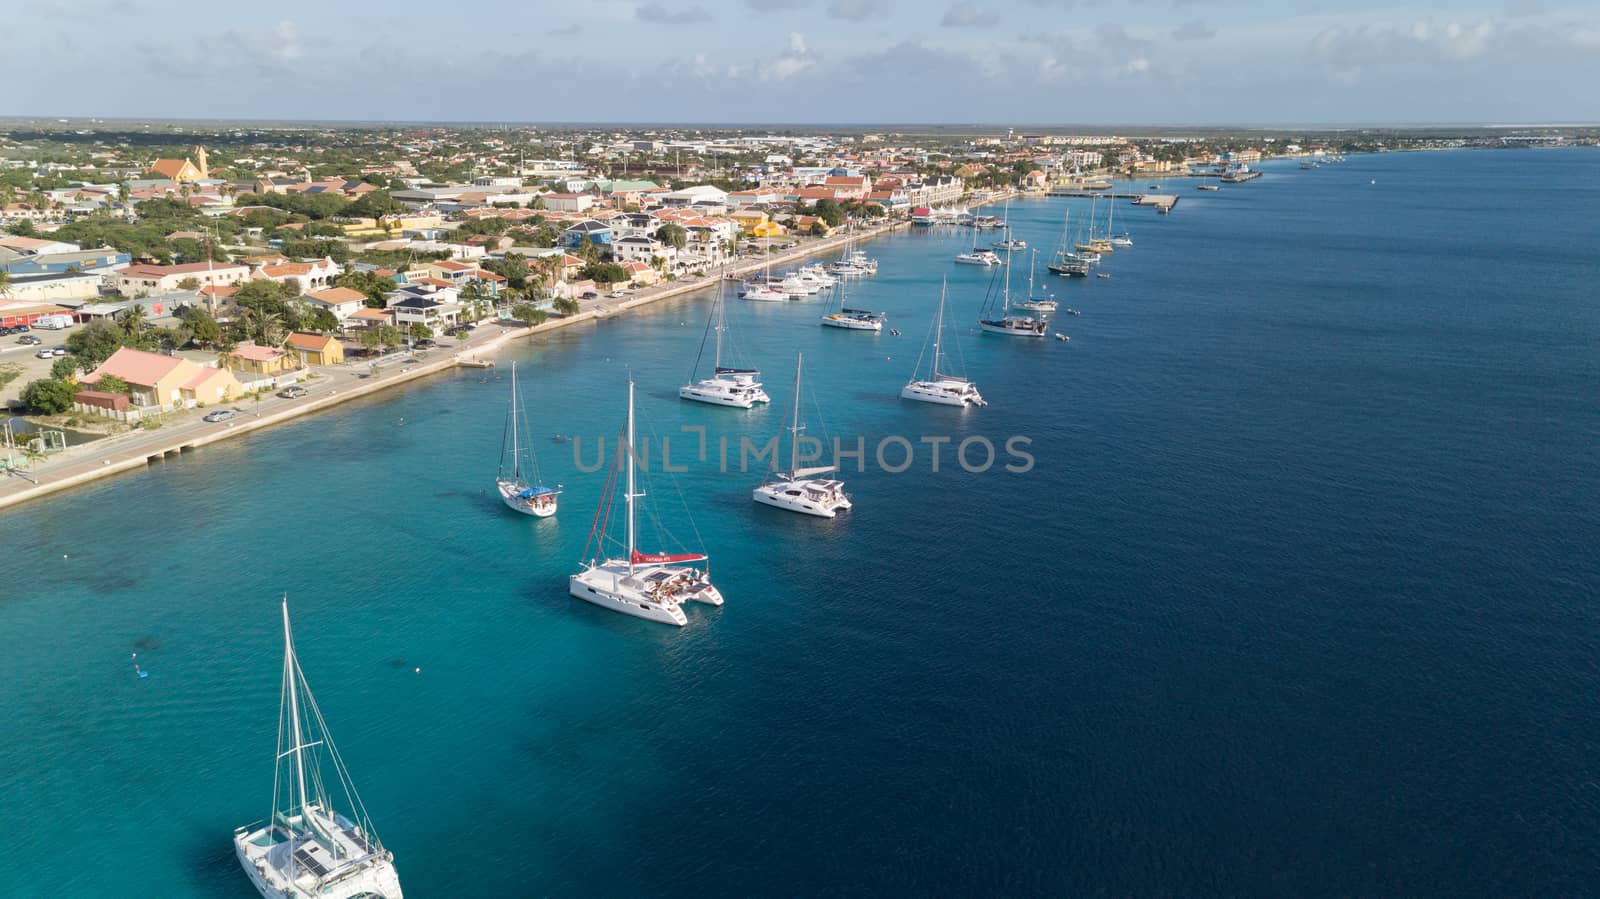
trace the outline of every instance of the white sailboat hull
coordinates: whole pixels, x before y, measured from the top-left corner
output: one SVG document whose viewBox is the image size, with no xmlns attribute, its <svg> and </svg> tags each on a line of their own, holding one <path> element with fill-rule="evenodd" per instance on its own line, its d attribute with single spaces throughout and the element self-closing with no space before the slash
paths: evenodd
<svg viewBox="0 0 1600 899">
<path fill-rule="evenodd" d="M 709 379 L 681 387 L 679 393 L 681 398 L 703 403 L 747 409 L 752 408 L 756 403 L 769 402 L 771 398 L 758 386 L 736 390 L 730 389 L 726 383 L 715 379 Z"/>
<path fill-rule="evenodd" d="M 852 508 L 851 500 L 842 490 L 842 483 L 835 481 L 782 481 L 761 485 L 754 489 L 752 497 L 755 502 L 798 513 L 833 519 L 838 512 Z M 820 488 L 816 485 L 828 485 Z"/>
<path fill-rule="evenodd" d="M 683 602 L 690 601 L 719 606 L 723 604 L 723 598 L 704 573 L 688 567 L 665 565 L 638 565 L 630 574 L 626 561 L 608 560 L 569 577 L 569 592 L 574 597 L 615 612 L 680 627 L 687 625 L 687 617 L 681 607 Z M 671 581 L 681 582 L 685 589 L 672 596 L 651 585 Z"/>
<path fill-rule="evenodd" d="M 552 493 L 526 498 L 519 496 L 528 486 L 505 480 L 498 480 L 497 485 L 498 492 L 506 506 L 516 512 L 541 518 L 553 516 L 557 509 L 556 494 Z"/>
<path fill-rule="evenodd" d="M 852 330 L 868 330 L 881 332 L 883 321 L 858 319 L 835 314 L 821 317 L 822 326 Z"/>
<path fill-rule="evenodd" d="M 978 323 L 982 331 L 1009 336 L 1031 338 L 1044 338 L 1046 329 L 1043 322 L 1016 324 L 1003 320 L 998 321 L 980 320 Z"/>
<path fill-rule="evenodd" d="M 264 837 L 267 828 L 254 829 L 240 828 L 234 838 L 236 855 L 243 869 L 260 895 L 266 899 L 350 899 L 376 897 L 383 899 L 404 899 L 397 873 L 390 858 L 375 858 L 363 864 L 356 870 L 319 885 L 316 877 L 304 868 L 293 869 L 297 875 L 293 881 L 281 866 L 289 854 L 282 843 L 277 844 L 275 853 L 268 847 L 257 845 L 257 841 Z"/>
<path fill-rule="evenodd" d="M 902 398 L 923 402 L 955 406 L 984 406 L 986 402 L 971 383 L 963 381 L 937 380 L 939 381 L 914 381 L 907 384 L 901 392 Z"/>
</svg>

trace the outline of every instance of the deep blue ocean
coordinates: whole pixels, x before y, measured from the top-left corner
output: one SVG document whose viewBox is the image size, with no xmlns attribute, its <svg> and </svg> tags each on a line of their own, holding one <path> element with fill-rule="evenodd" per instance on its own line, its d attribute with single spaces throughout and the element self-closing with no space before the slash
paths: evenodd
<svg viewBox="0 0 1600 899">
<path fill-rule="evenodd" d="M 678 401 L 705 326 L 704 294 L 517 344 L 496 371 L 455 372 L 0 515 L 0 896 L 254 896 L 232 856 L 231 831 L 270 809 L 281 654 L 277 601 L 287 591 L 305 673 L 410 897 L 564 895 L 1574 895 L 1600 885 L 1600 157 L 1600 150 L 1361 155 L 1314 171 L 1267 163 L 1265 178 L 1206 194 L 1174 179 L 1183 199 L 1170 217 L 1120 204 L 1116 221 L 1136 242 L 1103 262 L 1110 279 L 1053 280 L 1070 343 L 979 336 L 973 324 L 990 273 L 949 263 L 971 239 L 957 230 L 908 232 L 866 245 L 881 273 L 852 285 L 849 305 L 886 310 L 900 337 L 818 328 L 821 301 L 729 305 L 735 356 L 763 368 L 774 407 L 741 412 Z M 673 534 L 708 548 L 725 607 L 691 607 L 683 630 L 622 617 L 567 597 L 604 477 L 580 472 L 558 435 L 612 436 L 621 424 L 628 373 L 638 381 L 640 430 L 673 437 L 678 476 L 652 475 L 649 498 Z M 856 509 L 830 522 L 753 505 L 758 476 L 695 461 L 683 425 L 764 441 L 779 429 L 797 351 L 807 354 L 810 432 L 845 438 L 1029 437 L 1032 471 L 965 473 L 946 446 L 936 474 L 926 444 L 906 473 L 845 470 Z M 509 514 L 492 496 L 511 360 L 518 360 L 545 477 L 566 485 L 557 518 L 538 522 Z M 967 412 L 900 401 L 947 276 L 955 360 L 991 403 Z M 1068 199 L 1013 203 L 1016 234 L 1049 250 Z M 132 650 L 152 675 L 133 677 Z"/>
</svg>

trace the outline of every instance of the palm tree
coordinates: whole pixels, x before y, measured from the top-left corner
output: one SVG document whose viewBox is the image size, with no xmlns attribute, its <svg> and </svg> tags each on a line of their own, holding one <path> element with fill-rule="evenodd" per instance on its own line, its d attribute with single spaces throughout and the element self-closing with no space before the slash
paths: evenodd
<svg viewBox="0 0 1600 899">
<path fill-rule="evenodd" d="M 143 305 L 135 304 L 124 311 L 119 321 L 120 329 L 131 344 L 137 345 L 141 340 L 148 313 Z"/>
</svg>

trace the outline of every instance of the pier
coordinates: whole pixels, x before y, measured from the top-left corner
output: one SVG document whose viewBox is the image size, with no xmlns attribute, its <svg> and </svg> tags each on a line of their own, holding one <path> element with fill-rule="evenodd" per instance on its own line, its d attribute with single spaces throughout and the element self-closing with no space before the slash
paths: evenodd
<svg viewBox="0 0 1600 899">
<path fill-rule="evenodd" d="M 1134 205 L 1154 207 L 1162 214 L 1168 214 L 1179 200 L 1179 196 L 1172 194 L 1140 193 L 1122 193 L 1111 191 L 1092 191 L 1064 188 L 1054 188 L 1046 194 L 1051 197 L 1086 198 L 1096 199 L 1103 198 L 1131 200 Z"/>
</svg>

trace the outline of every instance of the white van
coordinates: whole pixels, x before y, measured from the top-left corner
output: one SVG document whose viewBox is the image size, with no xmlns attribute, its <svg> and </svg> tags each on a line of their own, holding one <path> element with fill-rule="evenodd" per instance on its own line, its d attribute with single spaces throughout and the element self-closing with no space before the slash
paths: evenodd
<svg viewBox="0 0 1600 899">
<path fill-rule="evenodd" d="M 54 330 L 61 330 L 69 327 L 74 323 L 70 315 L 59 314 L 42 316 L 33 322 L 31 327 L 35 329 Z"/>
</svg>

